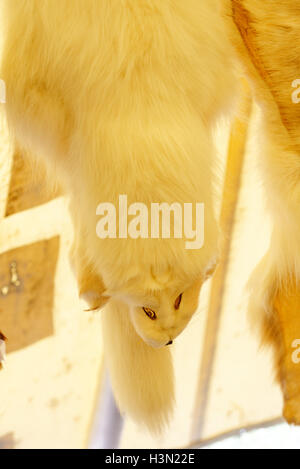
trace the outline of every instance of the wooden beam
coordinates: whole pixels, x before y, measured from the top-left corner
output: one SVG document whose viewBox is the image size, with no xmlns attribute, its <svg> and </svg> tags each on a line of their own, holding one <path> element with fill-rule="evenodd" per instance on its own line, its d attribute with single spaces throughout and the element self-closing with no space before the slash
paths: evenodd
<svg viewBox="0 0 300 469">
<path fill-rule="evenodd" d="M 192 441 L 204 437 L 203 432 L 205 421 L 206 413 L 216 349 L 224 295 L 224 288 L 227 276 L 236 208 L 239 196 L 241 179 L 250 118 L 252 109 L 252 98 L 248 84 L 243 81 L 243 95 L 240 109 L 238 114 L 240 117 L 235 119 L 232 127 L 229 146 L 222 201 L 222 205 L 220 218 L 220 222 L 223 234 L 222 241 L 220 262 L 212 280 L 208 314 L 202 355 L 194 413 L 194 423 L 191 437 Z"/>
</svg>

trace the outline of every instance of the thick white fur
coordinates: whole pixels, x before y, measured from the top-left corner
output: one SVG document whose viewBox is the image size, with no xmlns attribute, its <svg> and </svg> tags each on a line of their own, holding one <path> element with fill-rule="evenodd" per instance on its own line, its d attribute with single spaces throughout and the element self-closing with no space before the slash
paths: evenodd
<svg viewBox="0 0 300 469">
<path fill-rule="evenodd" d="M 173 367 L 170 348 L 166 347 L 159 349 L 154 349 L 148 346 L 137 334 L 128 318 L 128 308 L 116 300 L 111 300 L 103 317 L 103 330 L 105 347 L 112 384 L 117 402 L 121 411 L 129 414 L 141 425 L 145 425 L 154 432 L 159 433 L 168 421 L 173 407 L 174 399 L 174 386 Z"/>
<path fill-rule="evenodd" d="M 105 312 L 105 337 L 113 383 L 122 408 L 151 427 L 159 428 L 170 412 L 173 396 L 171 359 L 167 350 L 154 350 L 142 342 L 136 332 L 150 344 L 160 346 L 180 333 L 196 310 L 200 286 L 218 253 L 218 229 L 213 208 L 214 150 L 211 133 L 215 120 L 228 104 L 228 99 L 235 87 L 231 59 L 231 49 L 221 14 L 219 0 L 49 0 L 1 0 L 4 38 L 5 42 L 0 76 L 7 84 L 7 117 L 16 140 L 27 152 L 43 160 L 67 189 L 71 199 L 75 226 L 78 274 L 86 289 L 91 284 L 91 291 L 84 291 L 97 308 L 96 296 L 114 297 L 109 310 Z M 200 251 L 185 250 L 185 240 L 174 239 L 168 240 L 99 240 L 96 235 L 96 208 L 101 201 L 117 204 L 119 194 L 127 194 L 129 203 L 142 202 L 148 206 L 153 202 L 205 203 L 205 246 Z M 141 306 L 154 307 L 158 312 L 158 321 L 152 321 L 144 315 Z M 184 291 L 180 311 L 174 312 L 175 298 Z"/>
</svg>

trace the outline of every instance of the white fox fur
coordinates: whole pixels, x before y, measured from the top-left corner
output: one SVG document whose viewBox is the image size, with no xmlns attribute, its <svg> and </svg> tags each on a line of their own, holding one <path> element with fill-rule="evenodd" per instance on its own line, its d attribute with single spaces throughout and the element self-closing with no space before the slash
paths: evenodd
<svg viewBox="0 0 300 469">
<path fill-rule="evenodd" d="M 174 395 L 170 349 L 153 349 L 147 343 L 159 348 L 176 337 L 186 325 L 196 309 L 201 285 L 218 256 L 218 228 L 213 208 L 214 196 L 214 149 L 211 133 L 215 120 L 228 105 L 228 100 L 235 88 L 231 48 L 222 16 L 220 0 L 50 0 L 1 0 L 4 38 L 4 51 L 0 73 L 7 86 L 7 117 L 16 141 L 25 151 L 43 160 L 66 188 L 70 197 L 75 227 L 75 260 L 81 294 L 90 301 L 92 309 L 104 305 L 109 297 L 114 297 L 104 314 L 104 332 L 107 352 L 114 389 L 121 409 L 155 430 L 169 417 Z M 205 203 L 205 245 L 200 251 L 185 250 L 185 240 L 177 239 L 99 239 L 96 235 L 96 208 L 100 202 L 111 202 L 117 205 L 120 193 L 128 195 L 128 203 L 141 202 L 149 207 L 152 202 Z M 142 310 L 143 306 L 157 310 L 157 320 L 151 321 Z M 174 303 L 181 292 L 183 296 L 179 311 L 175 310 Z"/>
<path fill-rule="evenodd" d="M 258 0 L 226 0 L 228 19 L 229 33 L 248 76 L 252 81 L 254 94 L 262 109 L 263 114 L 260 159 L 261 173 L 264 184 L 268 209 L 273 219 L 274 228 L 268 251 L 254 272 L 249 283 L 252 292 L 249 308 L 253 324 L 262 328 L 264 343 L 269 342 L 274 345 L 276 361 L 275 373 L 282 386 L 285 404 L 283 413 L 288 422 L 300 424 L 299 385 L 298 367 L 293 365 L 290 355 L 290 348 L 295 337 L 299 335 L 299 324 L 297 310 L 299 301 L 300 261 L 300 132 L 300 104 L 293 101 L 292 96 L 295 91 L 293 83 L 300 78 L 300 39 L 299 35 L 300 19 L 300 0 L 275 0 L 271 2 Z"/>
<path fill-rule="evenodd" d="M 296 0 L 115 0 L 0 0 L 4 49 L 0 77 L 5 80 L 7 88 L 7 117 L 17 144 L 30 154 L 43 160 L 65 187 L 70 197 L 76 235 L 73 253 L 80 293 L 89 301 L 91 309 L 100 308 L 111 298 L 103 314 L 106 351 L 116 397 L 121 409 L 154 430 L 159 430 L 169 417 L 174 397 L 171 354 L 169 348 L 159 348 L 177 336 L 187 324 L 196 309 L 201 285 L 216 260 L 218 253 L 218 229 L 213 209 L 214 195 L 214 150 L 210 131 L 216 119 L 227 106 L 236 86 L 233 73 L 234 45 L 264 112 L 264 147 L 261 158 L 262 173 L 267 190 L 269 205 L 276 226 L 269 251 L 255 273 L 255 308 L 266 310 L 270 328 L 270 296 L 291 277 L 300 278 L 299 229 L 300 210 L 299 159 L 300 141 L 298 108 L 291 99 L 293 81 L 300 78 L 299 4 Z M 120 193 L 128 195 L 128 203 L 141 202 L 149 207 L 152 202 L 205 203 L 205 246 L 199 251 L 186 251 L 184 240 L 129 239 L 101 240 L 96 236 L 96 208 L 101 201 L 117 204 Z M 143 306 L 155 310 L 158 319 L 151 321 L 143 312 Z M 183 293 L 180 309 L 173 308 L 179 293 Z"/>
<path fill-rule="evenodd" d="M 277 270 L 278 281 L 292 274 L 300 278 L 300 259 L 298 246 L 300 241 L 299 231 L 297 227 L 300 219 L 300 162 L 299 158 L 300 144 L 299 128 L 300 124 L 299 104 L 292 102 L 293 81 L 300 78 L 300 46 L 299 31 L 300 21 L 299 16 L 300 2 L 293 0 L 275 0 L 271 2 L 262 2 L 258 0 L 226 0 L 230 20 L 231 38 L 245 67 L 245 71 L 252 81 L 255 96 L 263 111 L 262 130 L 260 138 L 260 164 L 269 210 L 273 217 L 275 227 L 269 256 L 275 257 L 271 262 Z M 239 18 L 240 23 L 244 23 L 247 16 L 247 24 L 243 40 L 236 26 L 232 22 L 232 14 L 239 6 L 239 12 L 244 18 Z"/>
<path fill-rule="evenodd" d="M 116 399 L 119 407 L 129 413 L 139 424 L 148 426 L 153 432 L 160 433 L 170 417 L 174 400 L 174 386 L 173 367 L 170 348 L 166 347 L 159 349 L 154 349 L 148 346 L 136 333 L 131 323 L 127 317 L 128 313 L 127 308 L 122 302 L 111 300 L 107 307 L 108 309 L 103 316 L 103 332 L 105 347 L 112 385 L 115 390 Z"/>
<path fill-rule="evenodd" d="M 268 296 L 270 290 L 282 285 L 292 276 L 300 280 L 300 259 L 299 250 L 300 236 L 298 226 L 300 218 L 300 135 L 299 131 L 300 121 L 299 106 L 292 101 L 293 81 L 300 78 L 300 61 L 299 18 L 300 2 L 293 0 L 275 0 L 271 2 L 262 2 L 258 0 L 225 0 L 229 22 L 231 39 L 245 68 L 245 72 L 252 81 L 255 96 L 263 111 L 262 131 L 260 142 L 260 162 L 268 206 L 274 222 L 274 231 L 269 251 L 260 268 L 261 273 L 256 272 L 255 276 L 260 286 L 261 295 L 256 291 L 254 300 L 261 301 Z M 239 28 L 234 23 L 233 18 L 239 22 Z"/>
</svg>

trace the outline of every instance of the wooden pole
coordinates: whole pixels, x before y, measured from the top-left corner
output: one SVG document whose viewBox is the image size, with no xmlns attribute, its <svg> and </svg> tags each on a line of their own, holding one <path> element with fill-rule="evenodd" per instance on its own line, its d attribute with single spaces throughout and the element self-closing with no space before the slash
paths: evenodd
<svg viewBox="0 0 300 469">
<path fill-rule="evenodd" d="M 202 356 L 202 362 L 200 368 L 194 414 L 194 422 L 192 430 L 192 440 L 200 440 L 204 437 L 203 433 L 206 417 L 206 413 L 216 349 L 224 295 L 224 287 L 228 270 L 231 242 L 234 226 L 234 218 L 239 195 L 245 151 L 247 141 L 248 129 L 252 108 L 252 99 L 248 83 L 242 81 L 242 87 L 243 91 L 241 105 L 238 115 L 233 124 L 231 131 L 222 201 L 220 221 L 223 237 L 221 248 L 221 257 L 219 265 L 212 280 L 208 313 Z"/>
</svg>

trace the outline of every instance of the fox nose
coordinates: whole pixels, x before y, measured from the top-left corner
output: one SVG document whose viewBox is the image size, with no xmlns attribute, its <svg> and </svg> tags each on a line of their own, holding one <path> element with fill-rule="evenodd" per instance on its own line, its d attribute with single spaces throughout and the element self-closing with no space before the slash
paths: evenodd
<svg viewBox="0 0 300 469">
<path fill-rule="evenodd" d="M 168 346 L 173 344 L 173 341 L 171 340 L 165 345 Z"/>
</svg>

